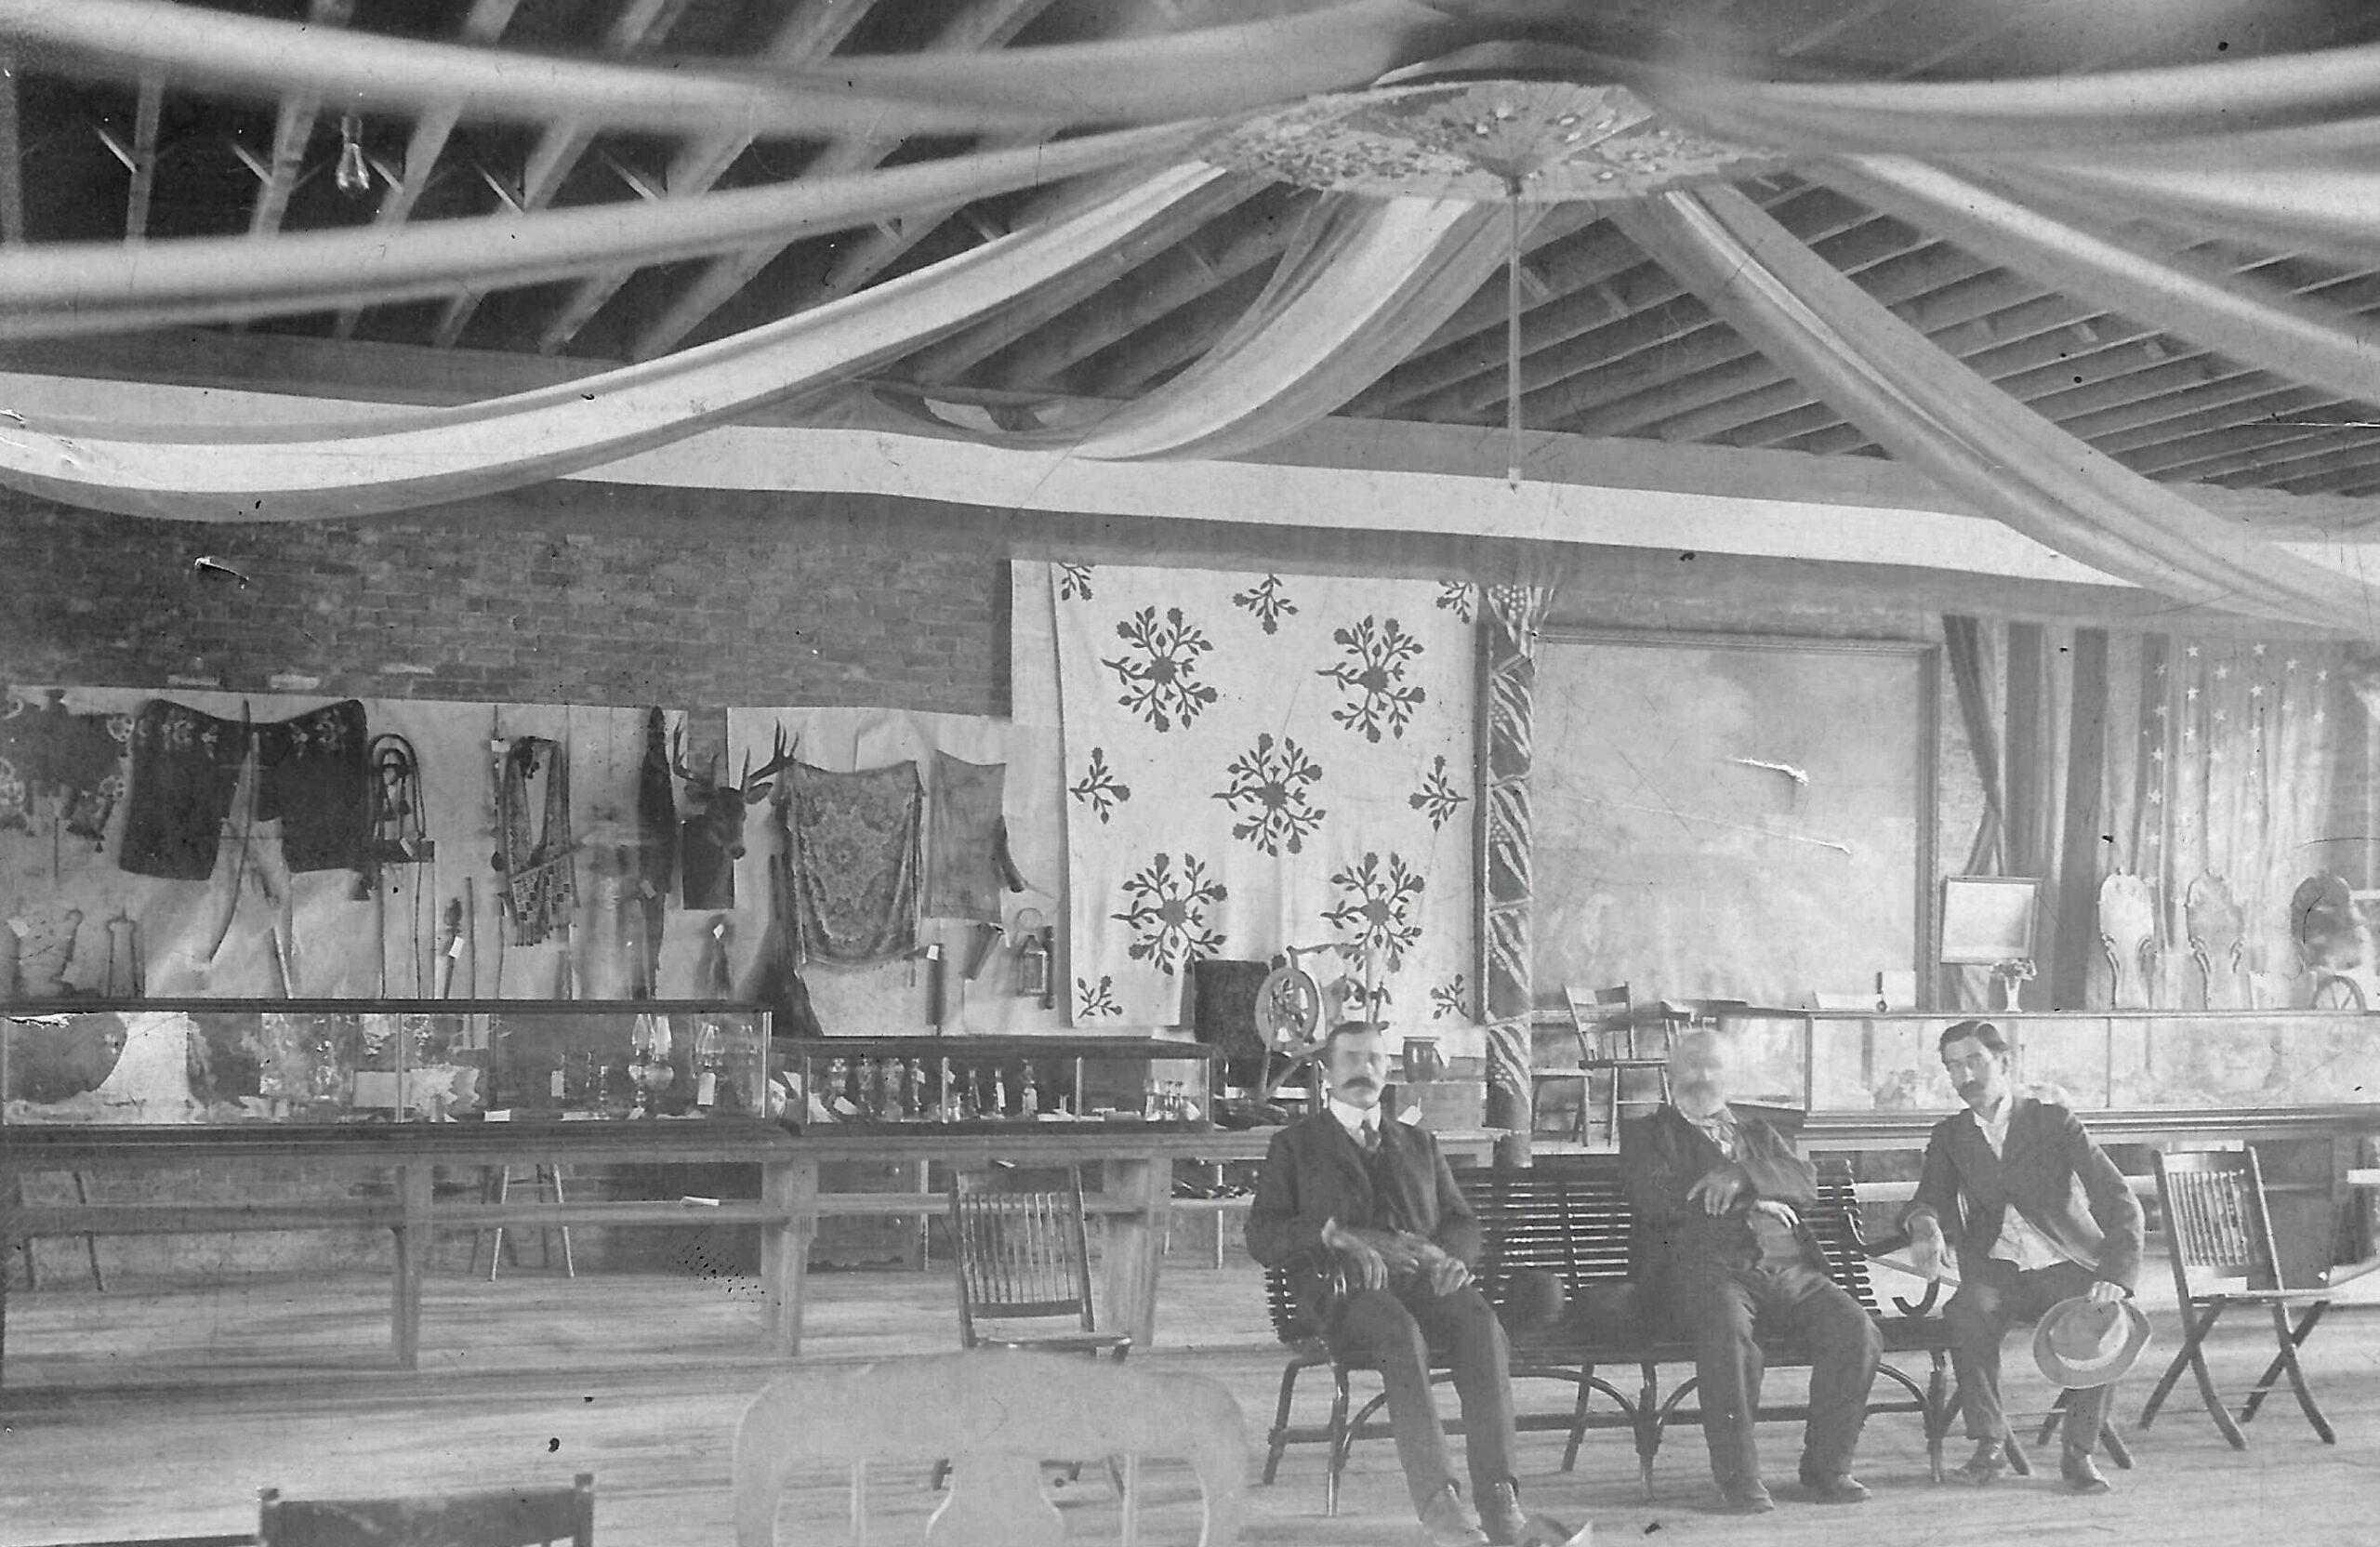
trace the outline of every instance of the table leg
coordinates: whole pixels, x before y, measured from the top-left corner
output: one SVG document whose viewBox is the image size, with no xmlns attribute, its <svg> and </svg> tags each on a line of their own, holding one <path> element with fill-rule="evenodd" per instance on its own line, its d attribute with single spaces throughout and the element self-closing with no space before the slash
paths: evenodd
<svg viewBox="0 0 2380 1547">
<path fill-rule="evenodd" d="M 1145 1156 L 1108 1159 L 1104 1163 L 1103 1192 L 1132 1203 L 1130 1211 L 1107 1215 L 1106 1261 L 1107 1305 L 1118 1329 L 1130 1335 L 1137 1347 L 1146 1347 L 1155 1342 L 1158 1271 L 1170 1214 L 1170 1163 Z"/>
<path fill-rule="evenodd" d="M 392 1340 L 399 1367 L 409 1370 L 418 1368 L 423 1291 L 427 1260 L 434 1242 L 430 1218 L 434 1168 L 426 1163 L 395 1167 L 394 1183 L 401 1212 L 401 1223 L 393 1227 L 394 1257 L 392 1293 Z"/>
<path fill-rule="evenodd" d="M 772 1159 L 762 1163 L 762 1197 L 780 1217 L 762 1226 L 762 1276 L 768 1308 L 767 1318 L 770 1353 L 778 1357 L 789 1357 L 799 1355 L 806 1289 L 807 1258 L 816 1232 L 819 1163 L 814 1157 Z"/>
</svg>

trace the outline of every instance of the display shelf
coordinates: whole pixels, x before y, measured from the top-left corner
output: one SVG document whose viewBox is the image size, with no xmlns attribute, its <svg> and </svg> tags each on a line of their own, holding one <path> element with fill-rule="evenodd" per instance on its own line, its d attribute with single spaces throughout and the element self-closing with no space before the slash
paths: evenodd
<svg viewBox="0 0 2380 1547">
<path fill-rule="evenodd" d="M 1211 1124 L 1222 1068 L 1221 1050 L 1196 1042 L 1136 1036 L 831 1038 L 780 1040 L 773 1051 L 782 1082 L 792 1091 L 783 1118 L 799 1132 L 1058 1133 L 1120 1129 L 1130 1130 L 1202 1130 Z"/>
</svg>

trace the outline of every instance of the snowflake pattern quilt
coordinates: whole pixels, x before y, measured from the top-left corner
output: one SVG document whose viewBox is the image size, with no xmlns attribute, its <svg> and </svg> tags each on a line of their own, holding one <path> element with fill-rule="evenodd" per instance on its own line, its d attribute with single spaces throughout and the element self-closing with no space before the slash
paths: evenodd
<svg viewBox="0 0 2380 1547">
<path fill-rule="evenodd" d="M 1074 1018 L 1078 1025 L 1170 1025 L 1183 1020 L 1183 966 L 1196 958 L 1270 958 L 1286 947 L 1335 947 L 1336 957 L 1307 960 L 1328 991 L 1336 978 L 1356 994 L 1370 974 L 1374 1013 L 1407 1030 L 1471 1020 L 1475 591 L 1466 585 L 1059 563 L 1051 577 L 1065 768 Z"/>
</svg>

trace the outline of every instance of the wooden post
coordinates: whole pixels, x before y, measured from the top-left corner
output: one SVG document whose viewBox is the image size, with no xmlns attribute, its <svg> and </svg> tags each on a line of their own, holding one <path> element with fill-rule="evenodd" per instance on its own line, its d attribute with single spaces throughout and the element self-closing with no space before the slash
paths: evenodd
<svg viewBox="0 0 2380 1547">
<path fill-rule="evenodd" d="M 1525 586 L 1482 587 L 1478 828 L 1477 939 L 1481 1019 L 1487 1029 L 1487 1125 L 1507 1132 L 1494 1146 L 1497 1165 L 1526 1167 L 1530 1161 L 1533 982 L 1530 769 L 1536 634 L 1551 596 L 1544 588 Z"/>
<path fill-rule="evenodd" d="M 427 1260 L 434 1240 L 430 1219 L 434 1166 L 425 1162 L 396 1166 L 393 1181 L 402 1218 L 393 1228 L 392 1340 L 399 1367 L 410 1370 L 418 1368 L 423 1289 Z"/>
<path fill-rule="evenodd" d="M 1140 1156 L 1110 1158 L 1104 1162 L 1102 1194 L 1128 1198 L 1136 1206 L 1129 1212 L 1108 1214 L 1105 1246 L 1108 1314 L 1140 1348 L 1154 1342 L 1157 1316 L 1157 1287 L 1170 1210 L 1170 1163 L 1144 1152 Z"/>
<path fill-rule="evenodd" d="M 771 1353 L 783 1358 L 799 1355 L 806 1289 L 807 1259 L 817 1230 L 819 1162 L 813 1156 L 793 1155 L 762 1160 L 762 1197 L 776 1217 L 762 1226 L 761 1270 L 767 1302 L 767 1333 Z"/>
</svg>

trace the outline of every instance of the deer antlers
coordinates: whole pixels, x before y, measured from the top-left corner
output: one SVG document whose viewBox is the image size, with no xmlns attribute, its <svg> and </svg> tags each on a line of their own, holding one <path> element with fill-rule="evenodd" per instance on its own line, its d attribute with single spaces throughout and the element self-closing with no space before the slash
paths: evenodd
<svg viewBox="0 0 2380 1547">
<path fill-rule="evenodd" d="M 747 804 L 755 804 L 770 796 L 774 777 L 795 761 L 796 743 L 789 741 L 782 726 L 775 727 L 772 756 L 758 771 L 751 768 L 749 755 L 745 757 L 743 773 L 734 786 L 722 787 L 718 779 L 718 756 L 714 754 L 706 772 L 695 772 L 686 764 L 682 724 L 671 733 L 670 768 L 688 784 L 690 794 L 705 804 L 729 787 Z"/>
</svg>

